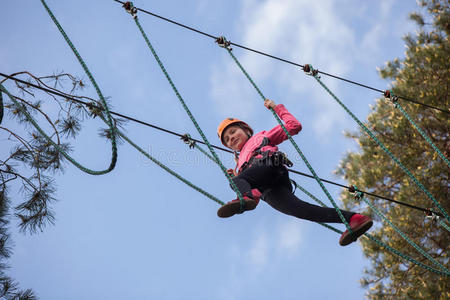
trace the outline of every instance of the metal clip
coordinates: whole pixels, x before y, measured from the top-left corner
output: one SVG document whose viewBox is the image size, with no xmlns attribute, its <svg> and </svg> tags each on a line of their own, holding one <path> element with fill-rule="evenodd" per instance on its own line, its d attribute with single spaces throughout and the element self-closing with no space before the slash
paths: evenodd
<svg viewBox="0 0 450 300">
<path fill-rule="evenodd" d="M 131 1 L 128 1 L 124 3 L 123 6 L 126 11 L 131 14 L 134 19 L 138 18 L 137 17 L 137 8 L 135 7 Z"/>
<path fill-rule="evenodd" d="M 357 185 L 353 185 L 348 188 L 348 189 L 351 194 L 353 194 L 355 199 L 358 200 L 362 199 L 364 195 L 364 192 L 357 190 L 359 189 L 355 186 Z"/>
<path fill-rule="evenodd" d="M 232 44 L 223 36 L 219 36 L 221 37 L 218 37 L 215 41 L 219 46 L 226 49 L 231 51 L 232 49 L 230 45 Z"/>
<path fill-rule="evenodd" d="M 319 71 L 313 68 L 311 64 L 307 64 L 303 66 L 303 71 L 308 75 L 310 75 L 319 79 L 320 79 L 320 76 L 318 74 Z"/>
<path fill-rule="evenodd" d="M 431 219 L 433 221 L 438 221 L 440 217 L 440 216 L 436 214 L 434 210 L 431 208 L 429 208 L 428 211 L 424 212 L 426 213 L 426 217 L 427 219 Z"/>
<path fill-rule="evenodd" d="M 388 99 L 393 103 L 395 107 L 397 107 L 398 97 L 394 94 L 392 90 L 388 90 L 384 91 L 384 97 Z"/>
<path fill-rule="evenodd" d="M 181 136 L 181 140 L 188 145 L 191 149 L 195 147 L 196 142 L 193 140 L 192 140 L 191 136 L 187 133 Z"/>
</svg>

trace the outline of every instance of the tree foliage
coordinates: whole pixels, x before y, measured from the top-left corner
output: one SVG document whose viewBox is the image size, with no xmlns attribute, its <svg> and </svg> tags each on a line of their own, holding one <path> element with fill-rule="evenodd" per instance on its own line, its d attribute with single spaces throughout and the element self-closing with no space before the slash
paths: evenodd
<svg viewBox="0 0 450 300">
<path fill-rule="evenodd" d="M 382 78 L 391 79 L 394 93 L 431 105 L 449 110 L 448 100 L 450 77 L 450 45 L 449 41 L 450 21 L 450 7 L 447 1 L 427 0 L 419 2 L 422 11 L 413 13 L 409 16 L 418 25 L 418 31 L 413 35 L 408 35 L 404 38 L 406 45 L 406 57 L 402 59 L 395 58 L 379 71 Z M 385 98 L 377 100 L 365 124 L 432 194 L 446 211 L 450 212 L 448 169 L 446 164 L 393 104 Z M 450 280 L 425 270 L 386 251 L 367 239 L 361 239 L 364 255 L 372 262 L 361 281 L 363 287 L 367 288 L 369 299 L 450 299 Z M 433 203 L 409 178 L 370 137 L 361 131 L 345 134 L 359 143 L 359 151 L 345 154 L 336 172 L 360 189 L 426 208 L 433 208 Z M 426 218 L 423 212 L 375 198 L 370 200 L 415 242 L 440 263 L 449 268 L 449 259 L 448 254 L 450 238 L 450 233 L 430 218 Z M 450 126 L 449 117 L 447 113 L 399 100 L 402 106 L 448 159 L 450 147 Z M 391 228 L 375 217 L 375 226 L 370 232 L 379 239 L 424 263 L 431 264 Z M 361 210 L 364 202 L 359 202 L 347 193 L 342 193 L 342 199 L 346 208 Z"/>
<path fill-rule="evenodd" d="M 92 117 L 103 116 L 103 108 L 101 102 L 85 96 L 73 95 L 85 88 L 84 81 L 70 74 L 61 73 L 48 76 L 38 77 L 26 71 L 15 73 L 10 76 L 22 77 L 28 84 L 14 82 L 14 97 L 19 104 L 12 102 L 3 93 L 3 105 L 0 109 L 5 110 L 0 128 L 0 136 L 3 140 L 1 144 L 11 151 L 0 154 L 0 299 L 37 299 L 36 295 L 30 290 L 20 291 L 17 283 L 6 275 L 7 266 L 6 262 L 12 252 L 11 239 L 8 230 L 8 225 L 12 217 L 17 217 L 20 231 L 31 234 L 42 231 L 49 224 L 54 224 L 54 213 L 51 205 L 56 201 L 55 194 L 56 190 L 55 177 L 64 171 L 65 157 L 44 137 L 39 133 L 24 114 L 25 110 L 38 120 L 58 146 L 69 154 L 82 127 L 83 122 Z M 110 128 L 100 130 L 99 135 L 105 138 L 111 138 Z M 31 84 L 56 92 L 63 97 L 36 88 Z M 123 120 L 113 119 L 115 126 L 121 126 Z M 12 122 L 9 126 L 5 126 L 5 118 Z M 64 95 L 81 101 L 76 102 L 64 97 Z M 18 190 L 19 194 L 10 191 Z"/>
</svg>

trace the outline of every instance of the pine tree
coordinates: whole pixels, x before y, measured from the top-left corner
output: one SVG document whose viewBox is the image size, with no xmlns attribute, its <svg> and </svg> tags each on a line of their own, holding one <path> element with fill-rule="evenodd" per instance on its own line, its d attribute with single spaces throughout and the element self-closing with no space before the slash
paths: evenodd
<svg viewBox="0 0 450 300">
<path fill-rule="evenodd" d="M 5 273 L 7 266 L 6 262 L 12 253 L 11 240 L 7 227 L 12 217 L 18 218 L 20 232 L 32 234 L 43 231 L 46 226 L 54 223 L 54 213 L 51 205 L 56 201 L 55 194 L 56 190 L 54 177 L 63 172 L 66 159 L 47 139 L 40 134 L 25 116 L 24 110 L 44 123 L 40 124 L 49 132 L 49 136 L 67 153 L 71 152 L 71 146 L 81 129 L 81 124 L 89 118 L 102 115 L 102 105 L 100 101 L 87 97 L 73 94 L 86 88 L 84 82 L 80 79 L 70 74 L 64 73 L 55 74 L 50 76 L 38 77 L 28 72 L 19 72 L 11 75 L 25 80 L 28 84 L 15 82 L 13 95 L 18 104 L 11 101 L 5 94 L 0 92 L 0 111 L 0 136 L 2 140 L 2 146 L 6 144 L 10 150 L 5 157 L 0 157 L 0 299 L 17 299 L 30 300 L 37 299 L 36 295 L 30 289 L 23 291 L 18 288 L 18 284 Z M 100 129 L 99 135 L 105 138 L 111 138 L 110 129 Z M 67 97 L 56 96 L 52 93 L 32 86 L 34 85 L 56 92 Z M 120 119 L 113 119 L 115 126 L 121 126 L 124 121 Z M 12 190 L 19 186 L 19 194 L 14 192 L 14 197 L 10 196 Z M 4 126 L 6 117 L 12 121 L 9 127 Z M 87 104 L 75 102 L 66 97 L 75 98 Z M 57 111 L 50 115 L 45 110 Z M 43 98 L 48 101 L 35 100 Z M 2 84 L 7 80 L 3 79 Z"/>
<path fill-rule="evenodd" d="M 406 58 L 391 60 L 380 72 L 382 78 L 392 80 L 393 93 L 447 110 L 450 106 L 448 101 L 450 77 L 450 45 L 449 41 L 450 21 L 450 7 L 447 1 L 425 0 L 420 2 L 421 12 L 414 12 L 409 16 L 418 26 L 418 33 L 404 37 L 406 45 Z M 448 179 L 449 169 L 447 165 L 393 104 L 387 98 L 377 100 L 365 124 L 432 194 L 446 211 L 450 213 L 450 204 L 448 192 L 449 183 Z M 450 299 L 450 279 L 425 270 L 394 255 L 367 239 L 360 239 L 364 255 L 370 260 L 371 264 L 361 281 L 362 286 L 368 289 L 367 294 L 369 299 Z M 346 154 L 338 167 L 337 173 L 343 176 L 350 184 L 354 184 L 360 189 L 426 208 L 433 208 L 433 203 L 382 150 L 376 143 L 362 131 L 345 134 L 349 137 L 357 140 L 360 150 Z M 449 259 L 448 254 L 450 238 L 450 233 L 430 218 L 426 218 L 423 212 L 378 199 L 367 198 L 415 242 L 440 263 L 449 268 Z M 450 129 L 449 114 L 405 101 L 399 100 L 401 105 L 448 159 L 450 147 Z M 375 226 L 370 232 L 381 240 L 424 263 L 431 264 L 405 241 L 389 226 L 375 217 Z M 357 201 L 349 193 L 342 193 L 342 199 L 347 209 L 364 207 L 364 202 Z"/>
</svg>

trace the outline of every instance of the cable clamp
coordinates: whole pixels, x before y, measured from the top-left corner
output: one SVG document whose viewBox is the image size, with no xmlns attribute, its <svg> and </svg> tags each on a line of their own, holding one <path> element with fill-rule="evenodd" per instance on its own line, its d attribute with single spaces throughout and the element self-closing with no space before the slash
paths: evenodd
<svg viewBox="0 0 450 300">
<path fill-rule="evenodd" d="M 384 91 L 384 97 L 388 99 L 393 103 L 396 108 L 397 106 L 398 98 L 394 93 L 392 90 L 388 90 Z"/>
<path fill-rule="evenodd" d="M 185 134 L 181 136 L 181 140 L 189 146 L 190 149 L 194 148 L 196 143 L 187 132 L 186 134 Z"/>
<path fill-rule="evenodd" d="M 362 199 L 364 195 L 364 192 L 357 190 L 359 189 L 355 186 L 357 185 L 352 185 L 351 187 L 350 185 L 348 189 L 351 194 L 353 194 L 355 199 L 358 200 Z"/>
<path fill-rule="evenodd" d="M 231 51 L 232 49 L 230 45 L 232 44 L 223 36 L 219 36 L 221 37 L 218 37 L 215 41 L 219 46 L 226 49 Z"/>
<path fill-rule="evenodd" d="M 124 3 L 123 6 L 126 11 L 131 14 L 134 19 L 138 18 L 137 17 L 137 8 L 135 7 L 131 1 L 128 1 Z"/>
<path fill-rule="evenodd" d="M 427 219 L 431 219 L 432 221 L 436 221 L 440 219 L 440 216 L 436 214 L 436 213 L 433 208 L 429 208 L 425 213 L 426 213 L 426 217 Z"/>
<path fill-rule="evenodd" d="M 320 76 L 318 75 L 319 71 L 313 68 L 311 64 L 305 64 L 302 69 L 308 75 L 310 75 L 318 79 L 320 79 Z"/>
</svg>

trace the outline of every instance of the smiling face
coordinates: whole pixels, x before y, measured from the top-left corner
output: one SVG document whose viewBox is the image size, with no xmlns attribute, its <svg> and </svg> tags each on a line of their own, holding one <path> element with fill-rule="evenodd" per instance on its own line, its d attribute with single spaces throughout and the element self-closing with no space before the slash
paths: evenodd
<svg viewBox="0 0 450 300">
<path fill-rule="evenodd" d="M 223 141 L 227 147 L 236 151 L 240 151 L 249 138 L 249 136 L 247 132 L 238 125 L 230 125 L 230 126 L 226 128 L 223 134 Z"/>
</svg>

